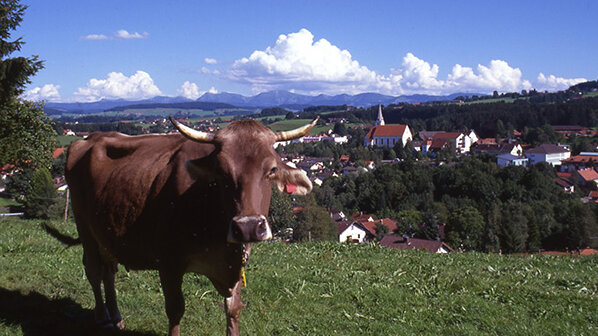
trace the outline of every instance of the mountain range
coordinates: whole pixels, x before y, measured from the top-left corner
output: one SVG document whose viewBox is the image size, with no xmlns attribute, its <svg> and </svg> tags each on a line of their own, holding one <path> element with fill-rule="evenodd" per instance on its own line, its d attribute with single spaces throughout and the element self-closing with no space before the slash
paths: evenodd
<svg viewBox="0 0 598 336">
<path fill-rule="evenodd" d="M 215 105 L 211 103 L 222 103 L 221 108 L 255 108 L 280 107 L 295 110 L 300 110 L 308 106 L 327 105 L 345 105 L 361 107 L 365 107 L 380 104 L 386 105 L 400 103 L 420 103 L 432 101 L 449 101 L 461 96 L 471 96 L 471 93 L 457 93 L 445 96 L 423 95 L 419 94 L 413 95 L 392 96 L 373 93 L 365 93 L 353 95 L 344 94 L 334 95 L 322 95 L 313 96 L 298 94 L 286 91 L 269 91 L 249 97 L 233 93 L 206 93 L 195 100 L 182 97 L 172 97 L 158 96 L 153 98 L 135 101 L 123 100 L 102 100 L 95 102 L 56 103 L 50 102 L 43 106 L 47 114 L 79 113 L 84 114 L 99 113 L 109 110 L 137 109 L 154 107 L 167 108 L 172 104 L 172 108 L 202 108 L 203 103 L 210 103 L 205 106 L 206 110 Z"/>
</svg>

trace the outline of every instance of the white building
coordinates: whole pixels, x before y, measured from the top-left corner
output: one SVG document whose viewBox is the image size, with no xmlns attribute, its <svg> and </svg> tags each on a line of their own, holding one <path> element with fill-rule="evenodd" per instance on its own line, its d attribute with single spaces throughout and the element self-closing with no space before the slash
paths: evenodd
<svg viewBox="0 0 598 336">
<path fill-rule="evenodd" d="M 364 141 L 364 146 L 369 146 L 388 147 L 393 148 L 397 143 L 401 142 L 404 147 L 408 141 L 412 141 L 412 133 L 407 125 L 397 124 L 386 125 L 383 118 L 381 106 L 379 106 L 378 118 L 375 125 L 366 135 Z"/>
<path fill-rule="evenodd" d="M 368 230 L 361 225 L 360 223 L 356 222 L 343 221 L 337 223 L 338 230 L 339 236 L 339 242 L 343 243 L 346 242 L 350 242 L 363 243 L 366 239 L 368 234 Z"/>
<path fill-rule="evenodd" d="M 528 165 L 529 159 L 523 156 L 514 155 L 510 153 L 502 153 L 497 156 L 497 164 L 499 167 L 514 166 L 524 166 L 524 167 Z"/>
<path fill-rule="evenodd" d="M 543 144 L 539 146 L 528 150 L 527 150 L 525 154 L 526 157 L 529 158 L 529 164 L 534 165 L 541 162 L 547 162 L 553 166 L 560 165 L 562 160 L 569 158 L 571 154 L 568 150 L 562 147 L 552 144 Z"/>
</svg>

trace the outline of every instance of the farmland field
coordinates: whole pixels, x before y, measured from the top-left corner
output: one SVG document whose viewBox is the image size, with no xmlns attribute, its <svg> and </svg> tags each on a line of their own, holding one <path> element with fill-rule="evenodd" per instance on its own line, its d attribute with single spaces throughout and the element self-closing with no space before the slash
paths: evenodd
<svg viewBox="0 0 598 336">
<path fill-rule="evenodd" d="M 598 257 L 552 256 L 515 257 L 474 253 L 437 255 L 416 251 L 397 251 L 372 244 L 352 245 L 333 243 L 310 243 L 302 244 L 263 243 L 255 245 L 247 271 L 248 285 L 243 294 L 245 305 L 240 324 L 242 335 L 583 335 L 598 335 Z M 0 221 L 0 335 L 106 335 L 92 330 L 92 295 L 82 267 L 80 246 L 66 247 L 43 230 L 39 221 L 11 218 Z M 129 272 L 120 267 L 116 282 L 120 305 L 128 330 L 117 335 L 165 335 L 167 324 L 158 277 L 155 271 Z M 186 335 L 223 335 L 225 327 L 222 300 L 204 277 L 188 274 L 183 282 L 187 306 L 181 332 Z M 53 226 L 68 236 L 76 236 L 74 224 L 54 222 Z"/>
<path fill-rule="evenodd" d="M 267 126 L 274 131 L 284 131 L 294 129 L 305 125 L 311 122 L 313 120 L 303 119 L 295 119 L 291 120 L 285 120 L 279 121 Z M 332 128 L 332 126 L 317 126 L 310 130 L 309 134 L 319 134 L 328 130 Z"/>
</svg>

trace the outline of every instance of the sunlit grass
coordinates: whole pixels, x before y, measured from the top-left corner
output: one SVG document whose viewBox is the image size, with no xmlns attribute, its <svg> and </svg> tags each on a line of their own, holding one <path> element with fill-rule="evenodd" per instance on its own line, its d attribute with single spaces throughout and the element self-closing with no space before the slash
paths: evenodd
<svg viewBox="0 0 598 336">
<path fill-rule="evenodd" d="M 248 287 L 244 289 L 243 298 L 246 305 L 241 318 L 241 335 L 410 335 L 433 334 L 462 335 L 591 335 L 598 333 L 598 257 L 550 256 L 515 257 L 474 253 L 437 255 L 416 251 L 397 251 L 372 244 L 352 245 L 332 243 L 285 244 L 281 243 L 263 243 L 255 245 L 247 269 Z M 81 246 L 67 248 L 41 229 L 39 221 L 5 219 L 0 222 L 0 335 L 85 335 L 94 332 L 90 325 L 93 299 L 81 265 Z M 128 272 L 121 267 L 117 275 L 119 302 L 129 330 L 123 335 L 165 335 L 167 323 L 158 277 L 156 271 Z M 222 300 L 204 276 L 187 274 L 184 283 L 187 308 L 181 327 L 185 335 L 224 335 L 225 324 Z M 74 224 L 53 223 L 61 232 L 76 237 Z"/>
</svg>

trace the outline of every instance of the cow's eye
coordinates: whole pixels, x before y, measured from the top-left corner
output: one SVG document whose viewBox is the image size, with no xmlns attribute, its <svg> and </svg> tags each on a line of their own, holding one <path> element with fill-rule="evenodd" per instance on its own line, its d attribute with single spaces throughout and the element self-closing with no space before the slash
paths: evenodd
<svg viewBox="0 0 598 336">
<path fill-rule="evenodd" d="M 272 167 L 268 174 L 269 177 L 271 177 L 275 175 L 278 171 L 278 168 L 276 167 Z"/>
</svg>

